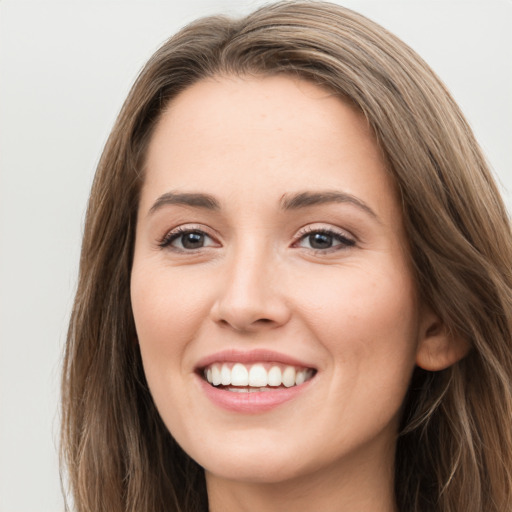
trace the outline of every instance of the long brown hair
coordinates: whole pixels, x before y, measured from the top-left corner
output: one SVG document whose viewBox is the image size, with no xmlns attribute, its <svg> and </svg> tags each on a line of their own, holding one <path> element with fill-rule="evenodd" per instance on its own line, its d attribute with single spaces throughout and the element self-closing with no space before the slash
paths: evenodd
<svg viewBox="0 0 512 512">
<path fill-rule="evenodd" d="M 472 347 L 466 358 L 440 373 L 416 369 L 406 401 L 396 455 L 396 500 L 403 512 L 500 512 L 512 510 L 512 239 L 509 219 L 485 161 L 469 127 L 444 85 L 411 49 L 381 27 L 354 12 L 329 3 L 305 1 L 271 4 L 238 21 L 218 16 L 202 19 L 181 30 L 158 50 L 143 69 L 122 108 L 99 163 L 88 206 L 80 264 L 79 281 L 67 339 L 62 386 L 63 413 L 61 451 L 75 509 L 80 512 L 114 512 L 203 511 L 208 509 L 203 470 L 179 448 L 159 417 L 145 382 L 130 304 L 129 285 L 139 191 L 144 177 L 144 156 L 148 141 L 163 109 L 181 91 L 201 79 L 216 75 L 287 74 L 304 78 L 327 88 L 360 108 L 377 136 L 401 195 L 405 225 L 418 288 L 423 301 L 437 313 L 453 336 L 463 337 Z"/>
</svg>

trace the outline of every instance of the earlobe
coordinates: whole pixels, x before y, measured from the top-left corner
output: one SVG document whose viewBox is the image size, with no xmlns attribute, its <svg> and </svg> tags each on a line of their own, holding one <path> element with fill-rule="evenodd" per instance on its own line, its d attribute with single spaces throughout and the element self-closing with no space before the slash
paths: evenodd
<svg viewBox="0 0 512 512">
<path fill-rule="evenodd" d="M 432 313 L 427 313 L 423 323 L 424 327 L 421 332 L 416 355 L 416 364 L 421 368 L 428 371 L 439 371 L 447 368 L 465 357 L 470 350 L 470 346 L 467 340 L 452 332 Z"/>
</svg>

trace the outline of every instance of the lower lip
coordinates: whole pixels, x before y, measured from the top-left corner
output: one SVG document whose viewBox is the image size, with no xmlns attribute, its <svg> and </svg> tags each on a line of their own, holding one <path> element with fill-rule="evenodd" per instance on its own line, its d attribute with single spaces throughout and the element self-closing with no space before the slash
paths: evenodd
<svg viewBox="0 0 512 512">
<path fill-rule="evenodd" d="M 208 398 L 216 405 L 224 409 L 235 412 L 242 413 L 255 414 L 271 410 L 295 398 L 303 392 L 310 385 L 311 379 L 300 385 L 287 388 L 279 388 L 271 391 L 255 392 L 233 392 L 214 387 L 198 376 L 201 388 Z"/>
</svg>

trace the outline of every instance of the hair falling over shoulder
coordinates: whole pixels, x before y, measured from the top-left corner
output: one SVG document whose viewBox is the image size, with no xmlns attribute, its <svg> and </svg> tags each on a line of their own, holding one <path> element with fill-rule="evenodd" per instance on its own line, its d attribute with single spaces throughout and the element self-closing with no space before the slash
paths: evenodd
<svg viewBox="0 0 512 512">
<path fill-rule="evenodd" d="M 257 75 L 290 74 L 328 88 L 362 110 L 383 149 L 401 197 L 411 259 L 422 300 L 437 313 L 449 330 L 472 346 L 467 357 L 440 373 L 416 369 L 403 410 L 402 428 L 397 445 L 395 471 L 396 501 L 401 512 L 504 512 L 512 509 L 512 237 L 508 215 L 481 152 L 461 112 L 439 79 L 409 47 L 385 30 L 359 14 L 327 2 L 287 1 L 265 6 L 241 20 L 214 16 L 196 21 L 168 40 L 151 58 L 138 77 L 120 113 L 101 157 L 89 200 L 80 263 L 79 280 L 67 338 L 62 385 L 62 424 L 61 457 L 70 493 L 70 508 L 80 512 L 111 512 L 206 511 L 208 506 L 203 470 L 181 450 L 163 424 L 151 399 L 142 366 L 130 303 L 130 277 L 138 199 L 144 176 L 144 153 L 159 115 L 178 93 L 199 80 L 217 75 Z"/>
</svg>

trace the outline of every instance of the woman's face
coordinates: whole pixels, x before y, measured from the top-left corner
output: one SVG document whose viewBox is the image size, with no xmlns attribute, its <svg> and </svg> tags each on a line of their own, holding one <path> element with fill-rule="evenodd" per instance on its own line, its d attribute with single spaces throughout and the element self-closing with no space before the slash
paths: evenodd
<svg viewBox="0 0 512 512">
<path fill-rule="evenodd" d="M 165 424 L 183 449 L 207 470 L 207 476 L 256 482 L 277 482 L 324 471 L 347 471 L 367 465 L 392 464 L 394 444 L 401 408 L 424 329 L 408 259 L 399 202 L 382 155 L 364 117 L 351 106 L 315 85 L 281 76 L 261 78 L 220 78 L 201 81 L 180 93 L 160 119 L 149 146 L 138 217 L 131 287 L 132 305 L 144 367 L 151 393 Z"/>
</svg>

